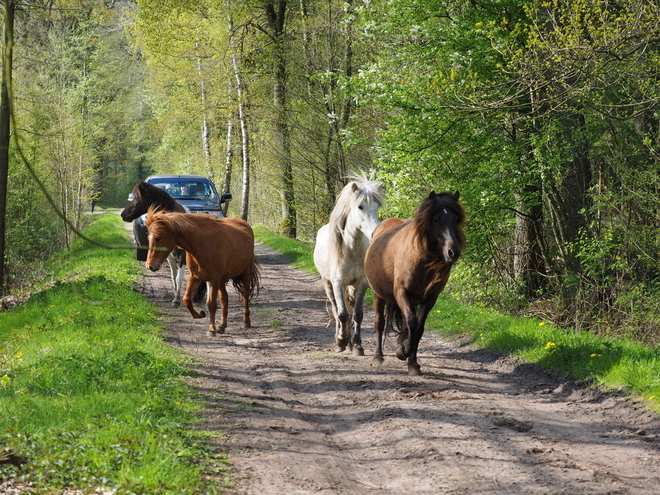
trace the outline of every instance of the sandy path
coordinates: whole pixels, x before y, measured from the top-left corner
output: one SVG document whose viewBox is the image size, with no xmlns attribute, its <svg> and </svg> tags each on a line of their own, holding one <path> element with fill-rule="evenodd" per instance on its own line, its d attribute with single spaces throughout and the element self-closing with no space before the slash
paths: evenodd
<svg viewBox="0 0 660 495">
<path fill-rule="evenodd" d="M 217 440 L 218 450 L 229 454 L 235 485 L 226 492 L 232 494 L 399 494 L 409 491 L 418 494 L 532 493 L 537 494 L 660 494 L 660 423 L 636 404 L 572 384 L 557 374 L 453 342 L 447 342 L 427 333 L 421 341 L 419 358 L 423 376 L 408 377 L 405 363 L 396 359 L 392 348 L 387 348 L 383 368 L 373 367 L 373 312 L 365 313 L 365 357 L 334 353 L 333 329 L 326 327 L 327 319 L 323 289 L 318 279 L 293 269 L 279 256 L 259 244 L 257 248 L 263 271 L 262 290 L 253 305 L 253 329 L 243 330 L 241 324 L 241 304 L 231 288 L 228 333 L 212 338 L 206 335 L 207 320 L 193 320 L 184 308 L 171 308 L 172 289 L 167 268 L 156 274 L 146 272 L 139 288 L 163 309 L 167 334 L 174 345 L 199 358 L 200 377 L 193 381 L 208 401 L 204 427 L 227 432 L 227 436 Z"/>
</svg>

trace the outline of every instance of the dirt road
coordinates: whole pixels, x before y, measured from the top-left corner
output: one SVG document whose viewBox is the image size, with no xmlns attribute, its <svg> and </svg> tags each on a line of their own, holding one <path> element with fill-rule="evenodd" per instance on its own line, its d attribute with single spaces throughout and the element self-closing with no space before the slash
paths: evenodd
<svg viewBox="0 0 660 495">
<path fill-rule="evenodd" d="M 226 334 L 211 338 L 206 335 L 207 320 L 192 320 L 185 308 L 171 308 L 172 289 L 167 268 L 156 274 L 146 273 L 139 288 L 163 309 L 167 334 L 172 344 L 199 358 L 201 376 L 193 384 L 207 397 L 206 427 L 228 432 L 226 437 L 217 440 L 217 449 L 229 455 L 235 483 L 228 494 L 443 494 L 655 494 L 660 493 L 660 422 L 634 403 L 571 384 L 557 374 L 453 342 L 447 342 L 427 333 L 421 341 L 419 360 L 424 375 L 410 378 L 405 363 L 397 360 L 391 347 L 387 349 L 383 368 L 373 367 L 373 312 L 365 313 L 365 357 L 334 353 L 333 328 L 329 329 L 321 280 L 290 268 L 281 257 L 258 245 L 258 255 L 263 268 L 262 291 L 253 306 L 253 328 L 244 331 L 241 324 L 241 306 L 235 292 L 230 288 L 229 323 Z"/>
</svg>

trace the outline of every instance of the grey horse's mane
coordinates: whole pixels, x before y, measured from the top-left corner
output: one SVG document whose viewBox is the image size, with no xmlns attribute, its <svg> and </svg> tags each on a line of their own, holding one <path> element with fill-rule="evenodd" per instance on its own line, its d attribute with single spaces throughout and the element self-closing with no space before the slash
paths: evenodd
<svg viewBox="0 0 660 495">
<path fill-rule="evenodd" d="M 353 173 L 345 178 L 351 180 L 342 190 L 331 213 L 330 218 L 328 223 L 331 230 L 330 241 L 332 243 L 331 250 L 340 256 L 342 252 L 344 233 L 347 218 L 352 208 L 365 202 L 368 204 L 374 202 L 380 206 L 382 206 L 384 202 L 383 182 L 373 180 L 373 178 L 363 173 Z"/>
</svg>

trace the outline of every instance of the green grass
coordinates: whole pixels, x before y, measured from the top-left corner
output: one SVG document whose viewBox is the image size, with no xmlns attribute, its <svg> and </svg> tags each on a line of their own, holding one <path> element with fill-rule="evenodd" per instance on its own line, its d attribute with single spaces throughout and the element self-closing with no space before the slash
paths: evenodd
<svg viewBox="0 0 660 495">
<path fill-rule="evenodd" d="M 488 309 L 465 305 L 442 293 L 427 320 L 426 329 L 452 339 L 462 338 L 476 346 L 493 350 L 516 357 L 523 361 L 537 363 L 544 367 L 567 372 L 574 378 L 598 385 L 608 389 L 621 391 L 643 401 L 656 412 L 660 412 L 660 351 L 626 339 L 609 339 L 595 336 L 587 332 L 576 333 L 533 318 L 511 317 Z M 281 237 L 261 228 L 255 230 L 258 240 L 293 260 L 295 252 L 295 266 L 308 272 L 316 274 L 312 257 L 313 248 L 294 240 Z"/>
<path fill-rule="evenodd" d="M 54 271 L 56 282 L 21 306 L 0 314 L 0 447 L 11 447 L 29 460 L 18 474 L 23 481 L 43 490 L 105 486 L 116 488 L 117 493 L 170 494 L 213 493 L 204 477 L 214 473 L 223 478 L 224 459 L 208 455 L 208 434 L 195 427 L 201 403 L 183 379 L 191 375 L 189 360 L 163 342 L 157 310 L 132 288 L 141 271 L 129 249 L 104 249 L 86 242 L 77 242 L 73 253 L 57 260 Z M 84 232 L 91 238 L 110 245 L 128 245 L 128 238 L 118 214 L 99 214 Z M 0 467 L 0 478 L 17 475 L 13 466 Z"/>
<path fill-rule="evenodd" d="M 427 327 L 449 337 L 468 335 L 473 344 L 517 357 L 527 362 L 537 363 L 545 367 L 570 373 L 573 378 L 587 381 L 611 389 L 622 390 L 645 401 L 654 410 L 660 413 L 660 351 L 626 339 L 610 339 L 596 336 L 588 332 L 574 332 L 534 318 L 511 317 L 489 310 L 461 304 L 442 294 L 427 321 Z"/>
</svg>

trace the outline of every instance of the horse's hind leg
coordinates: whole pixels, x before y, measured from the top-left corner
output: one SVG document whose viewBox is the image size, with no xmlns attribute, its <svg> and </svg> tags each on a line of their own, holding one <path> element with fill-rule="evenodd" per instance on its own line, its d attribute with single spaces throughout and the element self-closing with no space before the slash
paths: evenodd
<svg viewBox="0 0 660 495">
<path fill-rule="evenodd" d="M 250 309 L 250 295 L 247 291 L 242 294 L 243 303 L 244 307 L 243 316 L 243 328 L 248 329 L 246 328 L 251 328 Z"/>
<path fill-rule="evenodd" d="M 341 342 L 341 326 L 338 314 L 338 310 L 332 283 L 327 279 L 324 278 L 322 279 L 327 297 L 331 305 L 334 321 L 335 319 L 335 339 L 337 346 L 337 352 L 343 352 L 348 342 Z"/>
<path fill-rule="evenodd" d="M 221 283 L 218 289 L 220 296 L 221 314 L 221 318 L 220 322 L 218 326 L 218 333 L 224 333 L 227 325 L 228 309 L 228 295 L 225 284 Z"/>
<path fill-rule="evenodd" d="M 373 296 L 375 313 L 374 326 L 376 337 L 376 349 L 373 360 L 374 364 L 380 365 L 383 363 L 384 359 L 382 348 L 383 335 L 385 324 L 384 310 L 385 308 L 385 301 L 379 297 L 374 292 L 374 298 Z"/>
</svg>

